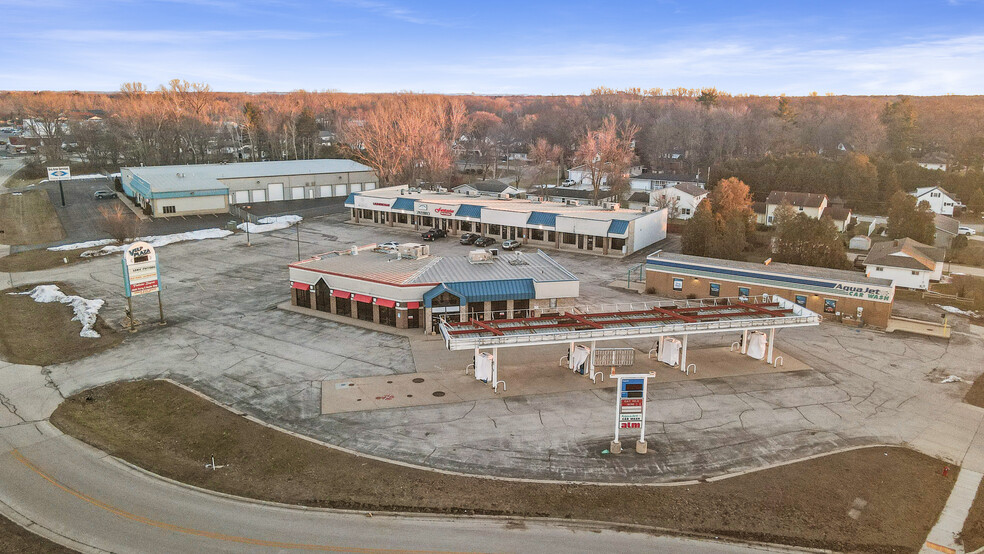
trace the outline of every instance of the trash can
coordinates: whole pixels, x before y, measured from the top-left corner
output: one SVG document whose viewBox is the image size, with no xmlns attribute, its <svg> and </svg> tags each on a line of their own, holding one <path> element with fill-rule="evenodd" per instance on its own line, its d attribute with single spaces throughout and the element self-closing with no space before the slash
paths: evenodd
<svg viewBox="0 0 984 554">
<path fill-rule="evenodd" d="M 226 225 L 227 230 L 232 231 L 236 231 L 238 223 L 234 220 L 229 220 Z"/>
</svg>

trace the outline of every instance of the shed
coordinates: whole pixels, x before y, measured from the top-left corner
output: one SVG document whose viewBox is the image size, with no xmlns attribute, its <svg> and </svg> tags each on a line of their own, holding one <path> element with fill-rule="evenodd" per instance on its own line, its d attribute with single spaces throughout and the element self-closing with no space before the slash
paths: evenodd
<svg viewBox="0 0 984 554">
<path fill-rule="evenodd" d="M 871 249 L 872 243 L 871 238 L 865 235 L 856 235 L 850 239 L 849 244 L 849 248 L 852 250 L 862 250 L 866 251 Z"/>
</svg>

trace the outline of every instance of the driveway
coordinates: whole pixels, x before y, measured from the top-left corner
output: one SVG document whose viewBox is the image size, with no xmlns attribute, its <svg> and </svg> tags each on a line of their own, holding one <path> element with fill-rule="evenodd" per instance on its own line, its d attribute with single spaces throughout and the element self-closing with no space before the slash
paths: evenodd
<svg viewBox="0 0 984 554">
<path fill-rule="evenodd" d="M 0 157 L 0 193 L 5 192 L 5 183 L 9 178 L 23 167 L 26 158 L 18 157 Z"/>
</svg>

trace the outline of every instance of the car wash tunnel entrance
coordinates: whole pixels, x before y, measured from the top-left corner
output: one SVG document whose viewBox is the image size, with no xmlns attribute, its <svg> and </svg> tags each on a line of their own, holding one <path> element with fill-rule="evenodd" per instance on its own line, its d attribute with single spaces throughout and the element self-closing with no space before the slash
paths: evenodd
<svg viewBox="0 0 984 554">
<path fill-rule="evenodd" d="M 604 382 L 612 370 L 622 373 L 656 373 L 655 382 L 661 382 L 808 369 L 806 365 L 783 352 L 775 342 L 776 329 L 819 325 L 821 316 L 781 297 L 765 295 L 754 297 L 698 299 L 566 308 L 562 313 L 523 318 L 456 321 L 441 320 L 439 327 L 444 348 L 434 341 L 419 344 L 432 348 L 425 363 L 413 352 L 418 366 L 415 373 L 324 381 L 322 387 L 322 410 L 325 414 L 461 402 L 506 396 L 567 392 L 615 386 L 613 381 Z M 690 349 L 690 335 L 724 334 L 733 337 L 731 345 Z M 502 349 L 517 349 L 503 357 Z"/>
</svg>

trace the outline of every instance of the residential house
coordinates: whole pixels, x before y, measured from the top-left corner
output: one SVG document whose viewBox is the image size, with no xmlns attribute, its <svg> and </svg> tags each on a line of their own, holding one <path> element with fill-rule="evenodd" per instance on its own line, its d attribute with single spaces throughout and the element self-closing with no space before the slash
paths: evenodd
<svg viewBox="0 0 984 554">
<path fill-rule="evenodd" d="M 669 218 L 690 219 L 696 211 L 697 207 L 709 194 L 707 190 L 692 183 L 685 182 L 651 192 L 653 205 L 667 207 Z"/>
<path fill-rule="evenodd" d="M 515 196 L 521 193 L 520 189 L 497 180 L 485 180 L 481 181 L 460 185 L 451 189 L 456 193 L 470 195 L 500 197 Z"/>
<path fill-rule="evenodd" d="M 925 201 L 929 204 L 932 211 L 938 214 L 952 216 L 954 212 L 954 207 L 960 205 L 959 201 L 944 190 L 936 186 L 918 188 L 910 194 L 916 197 L 917 202 Z"/>
<path fill-rule="evenodd" d="M 631 209 L 641 210 L 651 205 L 651 193 L 642 191 L 635 191 L 630 194 L 627 200 L 628 207 Z"/>
<path fill-rule="evenodd" d="M 905 238 L 873 244 L 864 263 L 867 276 L 894 280 L 895 287 L 904 287 L 913 289 L 928 290 L 931 281 L 939 281 L 942 276 L 944 253 L 942 249 L 920 243 L 910 238 Z"/>
<path fill-rule="evenodd" d="M 37 137 L 29 137 L 12 135 L 7 138 L 8 143 L 6 147 L 8 154 L 27 154 L 36 153 L 41 143 L 41 139 Z"/>
<path fill-rule="evenodd" d="M 617 195 L 613 194 L 610 190 L 604 189 L 599 189 L 599 197 L 597 201 L 594 200 L 594 190 L 576 189 L 564 187 L 548 187 L 534 192 L 540 195 L 544 201 L 557 202 L 580 205 L 602 205 L 605 203 L 618 203 Z M 531 190 L 530 195 L 535 193 Z"/>
<path fill-rule="evenodd" d="M 629 181 L 631 190 L 653 191 L 680 185 L 686 183 L 700 188 L 704 188 L 705 184 L 698 176 L 694 176 L 682 174 L 660 172 L 656 173 L 650 172 L 644 172 L 637 176 L 631 177 Z"/>
<path fill-rule="evenodd" d="M 852 217 L 852 210 L 842 206 L 829 206 L 823 212 L 823 216 L 831 218 L 833 221 L 835 226 L 839 232 L 845 232 L 848 226 L 850 225 Z"/>
<path fill-rule="evenodd" d="M 934 219 L 935 227 L 935 235 L 934 246 L 941 248 L 949 248 L 953 238 L 957 236 L 959 232 L 959 220 L 944 215 L 936 214 Z"/>
<path fill-rule="evenodd" d="M 937 152 L 917 160 L 917 165 L 929 170 L 946 171 L 948 166 L 947 161 L 947 156 L 943 153 Z"/>
<path fill-rule="evenodd" d="M 765 203 L 766 205 L 765 224 L 772 225 L 774 221 L 775 210 L 779 208 L 782 204 L 787 203 L 793 208 L 794 212 L 803 213 L 809 217 L 819 219 L 823 214 L 828 204 L 828 199 L 826 195 L 821 194 L 798 192 L 772 191 L 769 195 Z"/>
<path fill-rule="evenodd" d="M 767 225 L 767 207 L 765 202 L 752 202 L 752 208 L 753 212 L 756 218 L 756 223 L 760 225 Z"/>
</svg>

